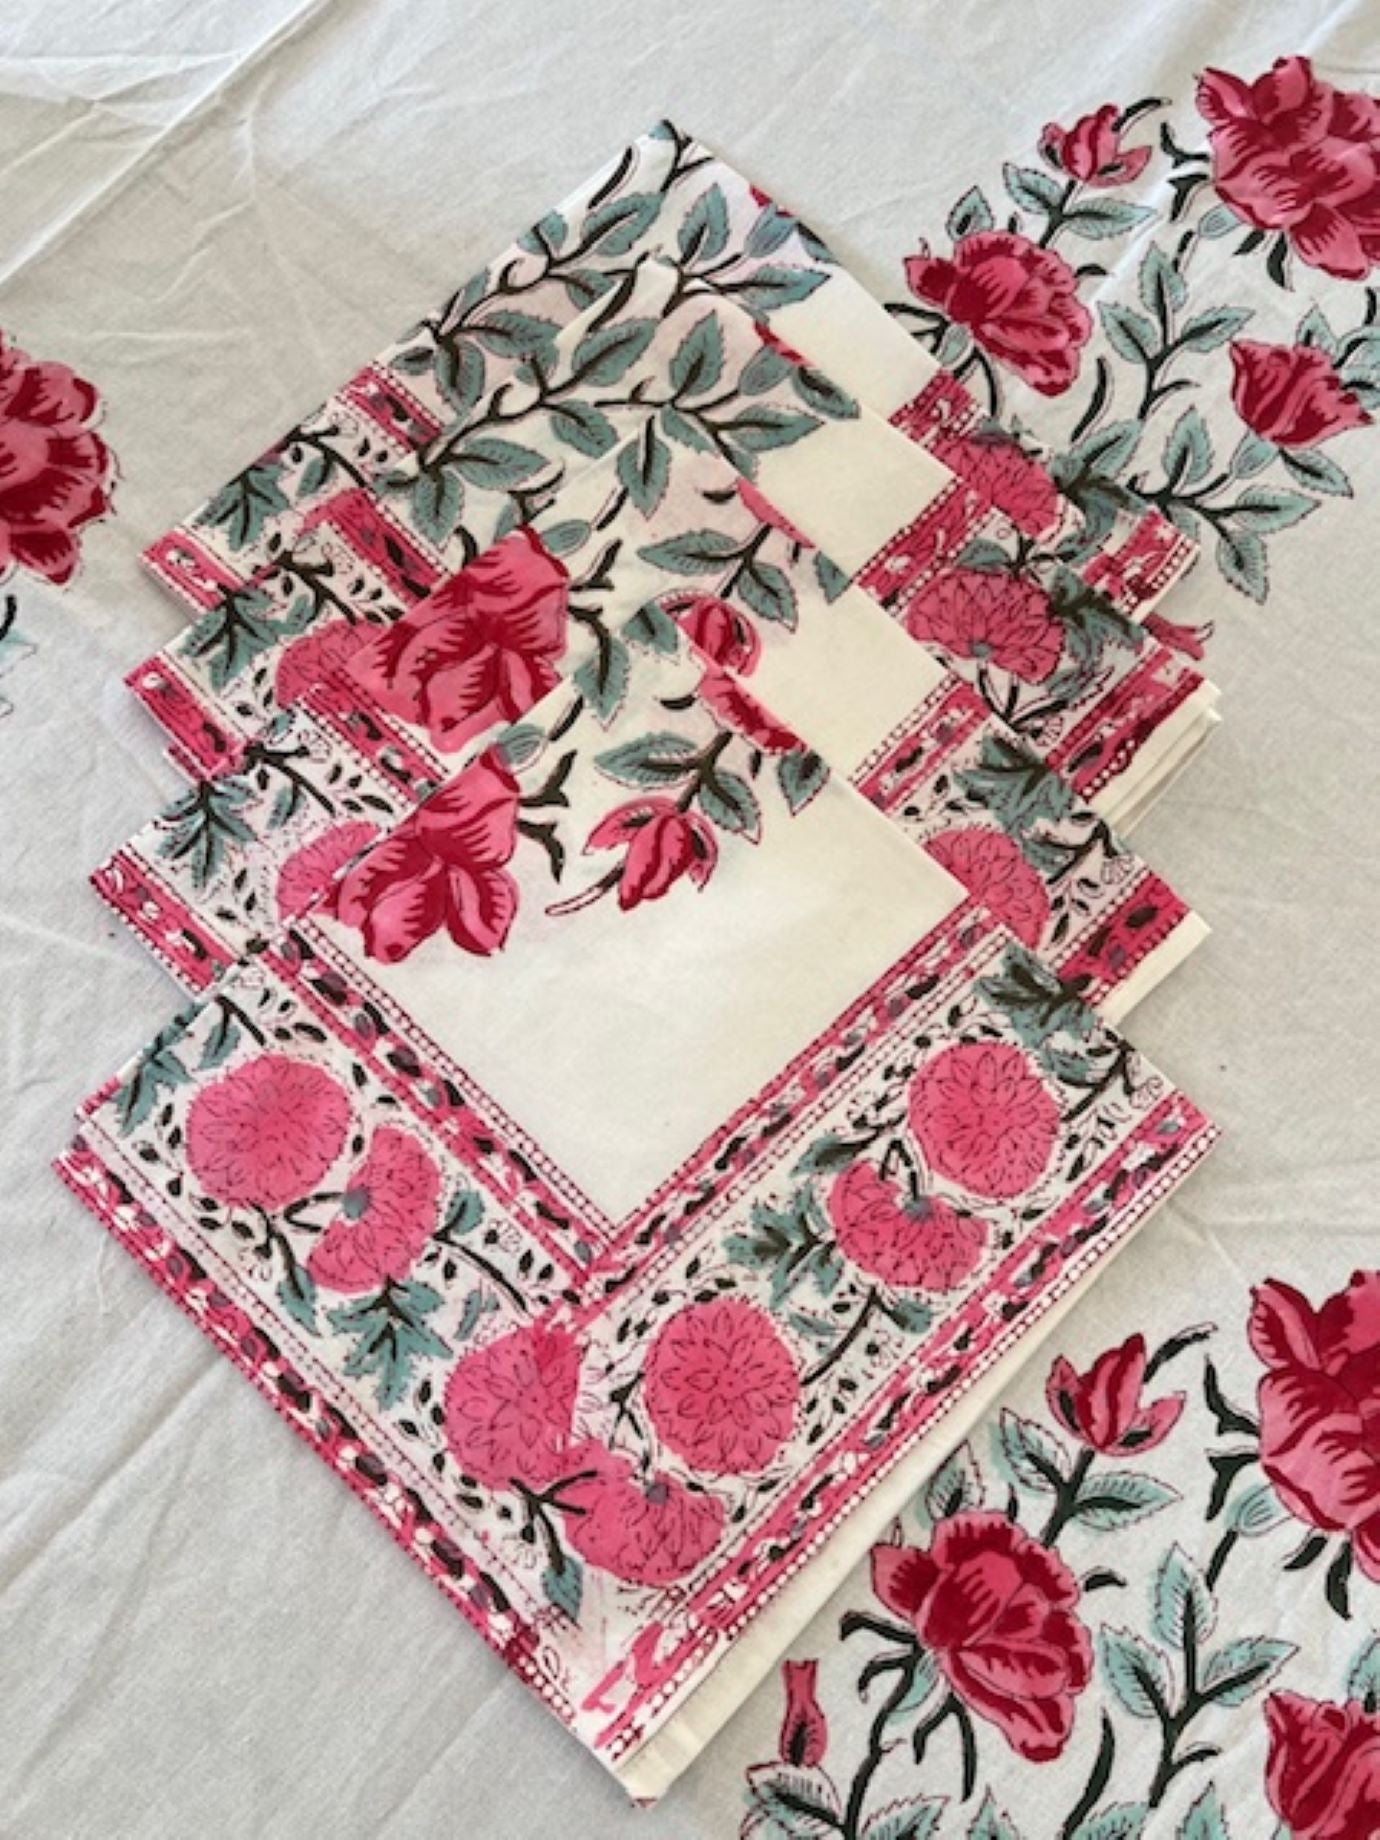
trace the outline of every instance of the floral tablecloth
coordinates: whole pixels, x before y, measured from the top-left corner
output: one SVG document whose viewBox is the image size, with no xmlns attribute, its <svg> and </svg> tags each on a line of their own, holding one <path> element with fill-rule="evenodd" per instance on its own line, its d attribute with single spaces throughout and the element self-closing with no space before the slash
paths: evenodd
<svg viewBox="0 0 1380 1840">
<path fill-rule="evenodd" d="M 1377 35 L 1364 7 L 1296 3 L 1258 12 L 1171 5 L 1090 23 L 1064 0 L 1019 19 L 982 7 L 664 6 L 405 8 L 392 1 L 175 8 L 145 0 L 106 20 L 64 1 L 19 13 L 0 61 L 0 419 L 0 698 L 6 1329 L 0 1343 L 1 1830 L 18 1838 L 572 1833 L 873 1840 L 977 1836 L 1361 1836 L 1378 1831 L 1380 1648 L 1380 1218 L 1374 1196 L 1380 1012 L 1374 977 L 1376 624 L 1380 216 Z M 924 345 L 1004 416 L 1035 428 L 1087 519 L 1115 519 L 1134 491 L 1205 545 L 1164 616 L 1209 643 L 1228 721 L 1135 839 L 1216 935 L 1137 1011 L 1135 1039 L 1225 1127 L 1218 1156 L 1097 1285 L 654 1814 L 639 1815 L 271 1421 L 66 1198 L 47 1167 L 75 1101 L 139 1044 L 172 988 L 86 891 L 82 877 L 179 785 L 119 677 L 178 629 L 181 615 L 137 570 L 137 551 L 609 151 L 667 110 L 809 216 Z"/>
</svg>

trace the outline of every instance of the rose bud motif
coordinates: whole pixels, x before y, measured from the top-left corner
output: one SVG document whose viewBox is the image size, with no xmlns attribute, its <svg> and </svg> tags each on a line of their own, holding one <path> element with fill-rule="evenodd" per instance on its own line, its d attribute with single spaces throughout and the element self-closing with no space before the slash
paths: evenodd
<svg viewBox="0 0 1380 1840">
<path fill-rule="evenodd" d="M 818 1660 L 783 1660 L 782 1678 L 786 1699 L 779 1749 L 781 1761 L 799 1768 L 813 1768 L 821 1764 L 827 1750 L 828 1734 L 827 1723 L 817 1696 Z"/>
<path fill-rule="evenodd" d="M 1091 1449 L 1108 1456 L 1126 1456 L 1141 1453 L 1162 1442 L 1179 1419 L 1186 1401 L 1183 1393 L 1173 1393 L 1146 1405 L 1140 1397 L 1145 1378 L 1146 1354 L 1144 1338 L 1136 1333 L 1120 1346 L 1102 1353 L 1087 1372 L 1080 1375 L 1063 1355 L 1054 1360 L 1047 1382 L 1046 1395 L 1051 1413 L 1060 1424 Z"/>
<path fill-rule="evenodd" d="M 1380 1714 L 1367 1711 L 1359 1702 L 1331 1703 L 1286 1692 L 1272 1694 L 1264 1707 L 1269 1740 L 1266 1786 L 1270 1804 L 1295 1840 L 1361 1840 L 1380 1833 Z"/>
<path fill-rule="evenodd" d="M 1368 424 L 1372 418 L 1352 392 L 1347 389 L 1330 357 L 1318 347 L 1275 345 L 1241 339 L 1229 347 L 1234 373 L 1231 398 L 1240 417 L 1256 435 L 1288 449 L 1312 446 L 1339 433 Z"/>
<path fill-rule="evenodd" d="M 686 636 L 716 667 L 742 675 L 751 674 L 760 656 L 760 640 L 755 628 L 744 614 L 728 603 L 712 595 L 697 595 L 682 604 L 667 605 Z"/>
<path fill-rule="evenodd" d="M 719 852 L 712 828 L 701 816 L 681 811 L 673 799 L 655 796 L 623 804 L 610 812 L 593 828 L 584 848 L 587 852 L 624 847 L 626 852 L 618 885 L 619 904 L 625 910 L 664 896 L 676 882 L 686 877 L 695 888 L 703 888 L 713 873 Z"/>
<path fill-rule="evenodd" d="M 1040 151 L 1051 166 L 1096 190 L 1134 182 L 1149 161 L 1151 150 L 1148 146 L 1126 149 L 1121 146 L 1117 105 L 1106 104 L 1065 129 L 1053 122 L 1046 125 L 1040 137 Z"/>
</svg>

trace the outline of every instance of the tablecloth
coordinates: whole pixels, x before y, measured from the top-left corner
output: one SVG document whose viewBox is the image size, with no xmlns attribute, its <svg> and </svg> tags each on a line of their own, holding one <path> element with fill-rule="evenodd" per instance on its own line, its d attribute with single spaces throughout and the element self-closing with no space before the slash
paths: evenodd
<svg viewBox="0 0 1380 1840">
<path fill-rule="evenodd" d="M 1252 9 L 1172 3 L 1090 18 L 1067 0 L 1010 11 L 968 4 L 663 4 L 403 6 L 400 0 L 90 7 L 52 0 L 11 10 L 0 33 L 0 319 L 15 341 L 95 382 L 120 470 L 112 514 L 84 535 L 82 572 L 64 589 L 11 579 L 16 614 L 0 650 L 0 936 L 5 1072 L 0 1448 L 0 1831 L 17 1839 L 285 1836 L 735 1835 L 744 1816 L 744 1772 L 774 1747 L 781 1692 L 770 1680 L 650 1818 L 636 1813 L 352 1507 L 62 1192 L 48 1167 L 75 1101 L 139 1044 L 172 988 L 85 888 L 85 871 L 178 787 L 155 733 L 119 682 L 183 617 L 138 571 L 137 550 L 626 137 L 667 111 L 803 209 L 873 287 L 903 298 L 900 255 L 942 232 L 951 202 L 1033 148 L 1042 124 L 1146 96 L 1190 101 L 1195 74 L 1210 65 L 1252 74 L 1301 52 L 1333 83 L 1376 90 L 1380 37 L 1365 0 Z M 1149 1342 L 1209 1315 L 1240 1343 L 1251 1287 L 1272 1276 L 1320 1301 L 1376 1257 L 1380 996 L 1373 970 L 1379 655 L 1374 599 L 1380 450 L 1358 438 L 1345 452 L 1352 487 L 1271 543 L 1268 599 L 1255 605 L 1202 565 L 1177 592 L 1173 618 L 1217 623 L 1211 663 L 1231 714 L 1211 746 L 1137 832 L 1137 846 L 1211 922 L 1216 937 L 1137 1013 L 1137 1043 L 1216 1114 L 1226 1140 L 1187 1198 L 1170 1206 L 1061 1329 L 1080 1358 L 1140 1330 Z M 816 1646 L 836 1640 L 838 1613 L 824 1610 Z"/>
</svg>

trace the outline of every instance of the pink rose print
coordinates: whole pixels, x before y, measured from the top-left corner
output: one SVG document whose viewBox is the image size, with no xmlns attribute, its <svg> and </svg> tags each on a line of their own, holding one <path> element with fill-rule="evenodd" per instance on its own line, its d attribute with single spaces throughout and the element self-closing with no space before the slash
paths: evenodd
<svg viewBox="0 0 1380 1840">
<path fill-rule="evenodd" d="M 405 1279 L 435 1227 L 440 1178 L 436 1164 L 416 1138 L 400 1128 L 385 1125 L 376 1130 L 363 1160 L 349 1177 L 340 1212 L 315 1245 L 307 1266 L 315 1281 L 342 1293 L 358 1293 Z"/>
<path fill-rule="evenodd" d="M 982 231 L 959 240 L 950 259 L 932 256 L 925 244 L 905 264 L 906 282 L 914 295 L 939 307 L 951 320 L 968 328 L 979 345 L 1041 393 L 1052 396 L 1068 389 L 1077 376 L 1082 349 L 1091 334 L 1091 316 L 1077 295 L 1077 276 L 1060 255 L 1014 232 Z"/>
<path fill-rule="evenodd" d="M 866 1162 L 853 1164 L 833 1183 L 826 1206 L 841 1251 L 861 1269 L 893 1286 L 939 1292 L 953 1289 L 976 1270 L 987 1240 L 986 1222 L 961 1213 L 939 1198 L 921 1195 L 907 1201 L 897 1187 Z"/>
<path fill-rule="evenodd" d="M 698 696 L 726 725 L 746 737 L 767 753 L 787 753 L 802 746 L 799 737 L 770 713 L 735 680 L 722 671 L 710 671 L 705 674 L 698 687 Z"/>
<path fill-rule="evenodd" d="M 19 567 L 59 586 L 73 577 L 79 557 L 77 530 L 108 511 L 114 474 L 113 458 L 106 444 L 90 427 L 100 402 L 95 388 L 61 363 L 34 360 L 0 335 L 0 580 Z"/>
<path fill-rule="evenodd" d="M 684 1308 L 661 1328 L 652 1345 L 645 1367 L 645 1396 L 650 1416 L 663 1443 L 691 1466 L 711 1475 L 754 1473 L 770 1464 L 793 1431 L 800 1384 L 794 1361 L 767 1314 L 742 1298 L 724 1298 Z"/>
<path fill-rule="evenodd" d="M 320 1183 L 342 1150 L 352 1115 L 346 1090 L 320 1067 L 279 1054 L 264 1054 L 212 1082 L 194 1098 L 187 1117 L 187 1154 L 192 1170 L 207 1194 L 225 1203 L 274 1212 L 307 1195 Z"/>
<path fill-rule="evenodd" d="M 1241 339 L 1230 346 L 1233 369 L 1232 401 L 1243 421 L 1254 433 L 1284 448 L 1308 447 L 1342 432 L 1369 424 L 1372 418 L 1353 393 L 1344 386 L 1330 357 L 1317 347 L 1272 345 Z"/>
<path fill-rule="evenodd" d="M 920 1642 L 931 1651 L 954 1693 L 972 1712 L 994 1724 L 1018 1756 L 1044 1763 L 1060 1755 L 1072 1732 L 1076 1698 L 1087 1686 L 1091 1672 L 1091 1646 L 1087 1631 L 1074 1613 L 1080 1599 L 1079 1583 L 1063 1561 L 997 1512 L 962 1512 L 940 1521 L 929 1549 L 882 1545 L 872 1551 L 873 1592 L 890 1612 L 913 1627 Z"/>
<path fill-rule="evenodd" d="M 909 1096 L 909 1124 L 931 1167 L 942 1176 L 979 1195 L 1009 1200 L 1029 1189 L 1046 1170 L 1059 1132 L 1059 1109 L 1018 1048 L 1002 1043 L 974 1042 L 945 1048 L 913 1078 Z"/>
<path fill-rule="evenodd" d="M 324 682 L 342 668 L 359 646 L 360 636 L 355 626 L 344 618 L 328 621 L 291 642 L 282 653 L 275 674 L 275 699 L 279 705 L 285 707 L 297 701 L 318 683 Z"/>
<path fill-rule="evenodd" d="M 1325 1532 L 1348 1531 L 1357 1565 L 1370 1578 L 1380 1583 L 1380 1271 L 1356 1272 L 1346 1288 L 1315 1310 L 1298 1290 L 1275 1279 L 1255 1289 L 1249 1327 L 1251 1347 L 1268 1369 L 1258 1389 L 1261 1465 L 1285 1505 L 1301 1522 Z"/>
<path fill-rule="evenodd" d="M 545 1487 L 570 1468 L 570 1437 L 579 1379 L 580 1354 L 568 1330 L 536 1324 L 515 1329 L 458 1361 L 447 1384 L 444 1403 L 446 1441 L 462 1471 L 491 1488 L 506 1488 L 517 1482 L 533 1488 Z"/>
<path fill-rule="evenodd" d="M 502 949 L 518 908 L 518 887 L 507 867 L 517 839 L 518 785 L 494 749 L 488 751 L 427 801 L 389 836 L 361 857 L 336 885 L 333 910 L 345 925 L 361 930 L 367 955 L 384 962 L 396 963 L 444 927 L 458 948 L 479 956 L 488 956 Z"/>
<path fill-rule="evenodd" d="M 1113 104 L 1107 104 L 1077 121 L 1067 130 L 1052 122 L 1044 127 L 1039 142 L 1041 155 L 1057 170 L 1096 190 L 1135 182 L 1149 161 L 1151 150 L 1148 146 L 1122 149 L 1118 124 L 1120 110 Z"/>
<path fill-rule="evenodd" d="M 704 888 L 717 864 L 718 850 L 712 827 L 700 816 L 682 811 L 673 799 L 655 796 L 623 804 L 607 814 L 592 830 L 584 848 L 586 852 L 624 847 L 626 852 L 618 882 L 618 902 L 624 910 L 663 896 L 684 876 L 697 888 Z"/>
<path fill-rule="evenodd" d="M 1049 902 L 1043 883 L 1012 839 L 1000 831 L 982 829 L 953 829 L 928 840 L 925 849 L 1023 943 L 1033 948 L 1039 944 L 1049 919 Z"/>
<path fill-rule="evenodd" d="M 1335 1704 L 1281 1691 L 1270 1696 L 1264 1708 L 1269 1739 L 1266 1786 L 1270 1804 L 1294 1840 L 1370 1840 L 1380 1832 L 1380 1715 L 1369 1711 L 1358 1701 Z"/>
<path fill-rule="evenodd" d="M 660 1472 L 640 1477 L 630 1459 L 593 1444 L 577 1446 L 568 1464 L 577 1477 L 560 1490 L 560 1507 L 567 1513 L 566 1538 L 572 1549 L 592 1564 L 627 1583 L 642 1586 L 665 1585 L 692 1572 L 714 1550 L 722 1532 L 726 1512 L 718 1498 L 693 1490 Z"/>
<path fill-rule="evenodd" d="M 766 525 L 786 535 L 790 541 L 805 549 L 814 547 L 808 538 L 791 523 L 753 483 L 741 477 L 736 482 L 738 494 L 745 507 L 758 523 Z M 775 347 L 799 364 L 804 364 L 800 357 L 778 341 Z"/>
<path fill-rule="evenodd" d="M 818 1700 L 817 1687 L 818 1661 L 810 1660 L 783 1660 L 781 1672 L 786 1704 L 780 1736 L 779 1753 L 781 1761 L 798 1768 L 815 1768 L 823 1762 L 828 1743 L 827 1721 Z"/>
<path fill-rule="evenodd" d="M 1025 533 L 1041 535 L 1055 523 L 1060 507 L 1058 491 L 1048 470 L 1024 453 L 1018 443 L 1002 431 L 983 432 L 948 442 L 940 455 L 969 485 L 973 486 Z"/>
<path fill-rule="evenodd" d="M 754 669 L 760 654 L 760 640 L 752 623 L 739 611 L 723 600 L 706 595 L 693 597 L 685 604 L 668 606 L 688 639 L 714 664 L 725 670 L 746 675 Z"/>
<path fill-rule="evenodd" d="M 1209 127 L 1215 189 L 1227 205 L 1255 229 L 1281 232 L 1303 262 L 1339 278 L 1364 279 L 1380 257 L 1380 102 L 1362 92 L 1339 90 L 1315 77 L 1308 58 L 1293 56 L 1277 60 L 1270 71 L 1250 84 L 1227 72 L 1209 68 L 1198 82 L 1197 104 Z"/>
<path fill-rule="evenodd" d="M 568 573 L 530 530 L 522 529 L 507 537 L 434 591 L 419 609 L 383 633 L 351 662 L 351 676 L 383 708 L 426 731 L 438 750 L 453 751 L 484 730 L 522 715 L 560 680 L 555 662 L 566 651 Z"/>
<path fill-rule="evenodd" d="M 1047 597 L 1038 585 L 1005 572 L 983 572 L 959 568 L 943 572 L 907 605 L 905 628 L 916 639 L 939 646 L 956 657 L 988 662 L 1030 683 L 1048 679 L 1059 663 L 1063 647 L 1063 629 L 1050 612 Z"/>
<path fill-rule="evenodd" d="M 293 852 L 284 862 L 279 870 L 276 888 L 276 902 L 279 915 L 286 918 L 302 913 L 331 882 L 341 869 L 372 842 L 378 833 L 374 825 L 366 821 L 350 821 L 336 827 Z"/>
<path fill-rule="evenodd" d="M 1173 1393 L 1146 1405 L 1140 1400 L 1147 1365 L 1144 1337 L 1137 1333 L 1120 1346 L 1102 1353 L 1085 1374 L 1079 1374 L 1064 1356 L 1057 1357 L 1051 1368 L 1046 1387 L 1047 1402 L 1054 1419 L 1092 1450 L 1113 1457 L 1141 1454 L 1164 1441 L 1177 1422 L 1185 1405 L 1184 1393 Z"/>
</svg>

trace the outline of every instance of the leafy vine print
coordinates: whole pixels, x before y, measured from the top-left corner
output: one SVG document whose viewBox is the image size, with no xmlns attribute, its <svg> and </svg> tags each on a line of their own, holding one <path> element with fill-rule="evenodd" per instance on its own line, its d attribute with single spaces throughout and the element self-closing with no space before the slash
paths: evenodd
<svg viewBox="0 0 1380 1840">
<path fill-rule="evenodd" d="M 981 187 L 971 187 L 948 213 L 949 256 L 923 245 L 904 265 L 911 299 L 891 306 L 939 361 L 984 390 L 992 417 L 1009 419 L 1002 369 L 1047 397 L 1082 392 L 1068 443 L 1050 462 L 1054 479 L 1086 519 L 1086 539 L 1097 542 L 1129 511 L 1153 506 L 1191 537 L 1208 539 L 1223 578 L 1257 602 L 1269 594 L 1267 538 L 1310 517 L 1325 499 L 1352 495 L 1347 471 L 1325 445 L 1368 426 L 1380 401 L 1380 290 L 1366 283 L 1380 258 L 1380 103 L 1321 81 L 1305 57 L 1293 56 L 1252 82 L 1216 69 L 1203 73 L 1195 98 L 1207 149 L 1181 145 L 1156 98 L 1101 107 L 1067 127 L 1049 123 L 1038 141 L 1041 165 L 1005 164 L 1002 183 L 1011 208 L 1004 216 Z M 1284 318 L 1267 304 L 1244 305 L 1232 284 L 1233 263 L 1206 253 L 1230 239 L 1232 259 L 1259 260 L 1282 305 L 1311 269 L 1356 287 L 1342 318 L 1315 304 Z M 1123 242 L 1135 258 L 1135 295 L 1108 293 L 1102 247 Z M 1191 393 L 1228 390 L 1238 423 L 1206 416 Z M 1126 193 L 1166 181 L 1172 203 L 1164 218 Z M 1086 291 L 1095 290 L 1098 339 Z"/>
<path fill-rule="evenodd" d="M 1251 1602 L 1228 1586 L 1232 1552 L 1301 1520 L 1309 1533 L 1281 1568 L 1287 1578 L 1332 1553 L 1325 1598 L 1340 1628 L 1350 1619 L 1352 1568 L 1374 1582 L 1376 1353 L 1380 1348 L 1380 1272 L 1360 1272 L 1319 1306 L 1275 1278 L 1254 1290 L 1247 1327 L 1250 1350 L 1261 1365 L 1256 1416 L 1225 1397 L 1209 1324 L 1184 1328 L 1151 1351 L 1137 1334 L 1080 1369 L 1062 1353 L 1049 1366 L 1044 1391 L 1051 1427 L 1006 1408 L 992 1425 L 990 1467 L 967 1442 L 931 1477 L 914 1506 L 921 1542 L 900 1526 L 871 1556 L 872 1602 L 842 1615 L 839 1653 L 866 1646 L 853 1691 L 866 1710 L 850 1774 L 830 1765 L 830 1743 L 850 1727 L 848 1709 L 821 1696 L 821 1661 L 792 1659 L 783 1665 L 786 1708 L 778 1759 L 749 1770 L 745 1840 L 963 1835 L 966 1840 L 1020 1840 L 1025 1832 L 1067 1840 L 1111 1840 L 1162 1832 L 1193 1840 L 1244 1840 L 1218 1782 L 1202 1781 L 1233 1731 L 1231 1714 L 1254 1723 L 1262 1759 L 1261 1796 L 1295 1840 L 1366 1840 L 1380 1815 L 1380 1635 L 1363 1637 L 1335 1700 L 1287 1687 L 1301 1651 L 1290 1639 L 1251 1630 Z M 1173 1541 L 1147 1566 L 1145 1522 L 1187 1504 L 1182 1490 L 1141 1463 L 1181 1435 L 1190 1391 L 1164 1383 L 1200 1348 L 1202 1409 L 1230 1443 L 1219 1450 L 1184 1444 L 1175 1481 L 1207 1462 L 1201 1528 L 1210 1545 L 1200 1562 L 1187 1539 Z M 1028 1830 L 1011 1815 L 1020 1768 L 1054 1764 L 1086 1727 L 1085 1771 L 1062 1816 Z M 1133 1611 L 1135 1578 L 1101 1563 L 1076 1571 L 1071 1536 L 1111 1536 L 1135 1528 L 1120 1562 L 1142 1560 L 1144 1618 Z M 1125 1609 L 1106 1619 L 1096 1613 L 1115 1594 Z"/>
</svg>

